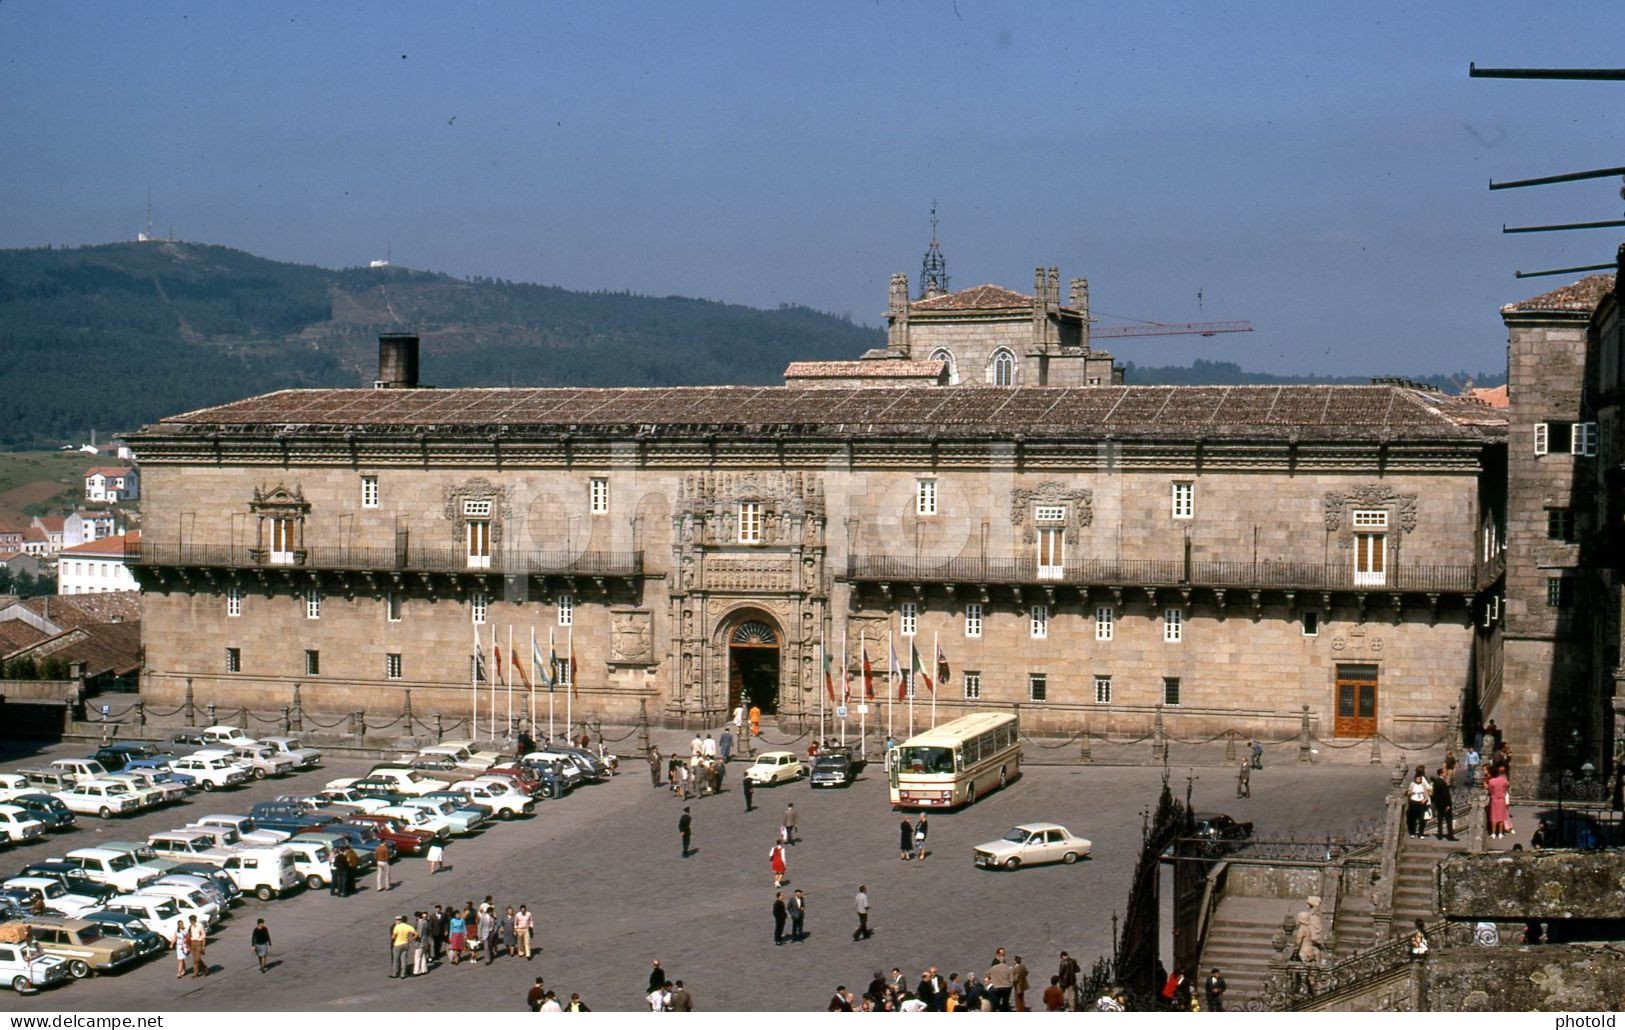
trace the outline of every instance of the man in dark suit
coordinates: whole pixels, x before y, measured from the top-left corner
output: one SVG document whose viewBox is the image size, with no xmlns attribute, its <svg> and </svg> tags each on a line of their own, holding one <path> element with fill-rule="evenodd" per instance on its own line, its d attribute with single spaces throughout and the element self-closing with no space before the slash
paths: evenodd
<svg viewBox="0 0 1625 1030">
<path fill-rule="evenodd" d="M 788 904 L 791 921 L 791 939 L 799 942 L 804 936 L 804 923 L 806 912 L 806 903 L 802 890 L 796 889 Z"/>
<path fill-rule="evenodd" d="M 694 1008 L 694 1003 L 691 995 L 686 989 L 682 980 L 676 980 L 672 996 L 670 1011 L 677 1012 L 692 1012 Z"/>
<path fill-rule="evenodd" d="M 847 1000 L 847 992 L 843 984 L 836 988 L 827 1008 L 829 1012 L 853 1012 L 852 1004 Z"/>
<path fill-rule="evenodd" d="M 1450 783 L 1442 766 L 1437 771 L 1433 781 L 1432 803 L 1436 818 L 1436 834 L 1438 839 L 1456 841 L 1453 824 L 1453 804 Z"/>
<path fill-rule="evenodd" d="M 685 806 L 678 822 L 678 827 L 681 837 L 682 857 L 688 857 L 690 850 L 692 823 L 690 808 Z"/>
<path fill-rule="evenodd" d="M 774 945 L 782 945 L 788 913 L 782 890 L 775 893 L 772 909 L 774 924 Z"/>
</svg>

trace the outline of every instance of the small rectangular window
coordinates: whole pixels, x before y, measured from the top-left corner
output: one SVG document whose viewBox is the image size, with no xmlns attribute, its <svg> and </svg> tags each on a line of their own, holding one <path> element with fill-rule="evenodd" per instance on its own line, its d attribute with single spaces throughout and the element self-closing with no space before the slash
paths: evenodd
<svg viewBox="0 0 1625 1030">
<path fill-rule="evenodd" d="M 556 659 L 554 673 L 555 683 L 559 686 L 569 688 L 573 683 L 573 669 L 570 658 L 566 655 Z"/>
<path fill-rule="evenodd" d="M 385 665 L 386 679 L 397 680 L 402 679 L 402 655 L 398 653 L 387 653 Z"/>
<path fill-rule="evenodd" d="M 226 590 L 226 613 L 228 617 L 240 617 L 242 609 L 242 595 L 241 588 L 236 586 L 228 586 Z"/>
<path fill-rule="evenodd" d="M 981 697 L 979 672 L 965 672 L 962 677 L 964 696 L 966 700 L 976 700 Z"/>
<path fill-rule="evenodd" d="M 762 504 L 758 502 L 740 502 L 738 509 L 738 543 L 760 543 L 762 539 Z"/>
<path fill-rule="evenodd" d="M 1597 452 L 1597 424 L 1593 422 L 1581 422 L 1574 424 L 1571 437 L 1570 450 L 1572 454 L 1584 456 L 1595 456 Z"/>
<path fill-rule="evenodd" d="M 373 475 L 361 476 L 361 508 L 377 508 L 379 504 L 378 476 Z"/>
<path fill-rule="evenodd" d="M 1172 487 L 1172 517 L 1176 519 L 1189 519 L 1193 517 L 1194 511 L 1194 484 L 1190 482 L 1173 482 Z"/>
<path fill-rule="evenodd" d="M 965 620 L 964 635 L 968 638 L 978 638 L 982 636 L 982 605 L 978 603 L 968 603 L 965 609 Z"/>
<path fill-rule="evenodd" d="M 1040 505 L 1035 508 L 1035 521 L 1042 522 L 1064 522 L 1066 518 L 1066 506 L 1056 506 Z"/>
<path fill-rule="evenodd" d="M 1048 610 L 1047 605 L 1033 605 L 1030 614 L 1030 634 L 1033 639 L 1042 639 L 1047 638 L 1047 630 Z"/>
<path fill-rule="evenodd" d="M 1109 641 L 1113 639 L 1114 631 L 1114 609 L 1109 606 L 1100 606 L 1095 609 L 1095 640 L 1100 641 Z"/>
<path fill-rule="evenodd" d="M 1163 704 L 1169 706 L 1178 706 L 1180 702 L 1180 679 L 1176 677 L 1163 677 Z"/>
<path fill-rule="evenodd" d="M 1094 680 L 1094 699 L 1096 704 L 1110 704 L 1112 700 L 1112 683 L 1110 675 L 1095 675 Z"/>
<path fill-rule="evenodd" d="M 320 666 L 319 651 L 310 649 L 304 650 L 304 673 L 308 676 L 315 676 L 320 674 Z"/>
<path fill-rule="evenodd" d="M 573 594 L 560 594 L 557 600 L 557 625 L 567 627 L 573 625 Z"/>
<path fill-rule="evenodd" d="M 241 671 L 241 657 L 240 648 L 234 647 L 229 647 L 225 649 L 225 671 L 228 673 L 237 673 Z"/>
<path fill-rule="evenodd" d="M 320 618 L 321 612 L 321 592 L 315 588 L 310 588 L 306 593 L 305 597 L 308 620 L 316 620 Z"/>
<path fill-rule="evenodd" d="M 489 598 L 485 592 L 475 592 L 470 595 L 471 620 L 474 625 L 484 625 L 486 621 Z"/>
<path fill-rule="evenodd" d="M 922 478 L 917 480 L 917 514 L 924 516 L 933 516 L 937 514 L 937 484 L 935 479 Z"/>
<path fill-rule="evenodd" d="M 1182 641 L 1183 617 L 1183 610 L 1178 608 L 1169 608 L 1164 610 L 1164 640 L 1170 644 Z"/>
<path fill-rule="evenodd" d="M 1546 586 L 1547 606 L 1555 608 L 1568 608 L 1573 606 L 1573 592 L 1570 580 L 1564 577 L 1552 577 L 1547 579 Z"/>
<path fill-rule="evenodd" d="M 1539 457 L 1549 453 L 1548 424 L 1543 422 L 1534 424 L 1533 428 L 1534 442 L 1534 454 Z"/>
<path fill-rule="evenodd" d="M 900 635 L 906 637 L 912 637 L 917 634 L 918 604 L 913 602 L 903 602 L 900 606 L 899 620 L 900 624 Z"/>
<path fill-rule="evenodd" d="M 1567 508 L 1546 508 L 1548 540 L 1572 543 L 1575 539 L 1573 512 Z"/>
<path fill-rule="evenodd" d="M 1304 611 L 1301 619 L 1302 635 L 1308 637 L 1318 636 L 1320 621 L 1320 613 L 1316 611 Z"/>
<path fill-rule="evenodd" d="M 608 479 L 603 477 L 592 477 L 589 482 L 590 512 L 594 514 L 607 514 L 609 509 L 609 486 Z"/>
<path fill-rule="evenodd" d="M 1047 676 L 1043 674 L 1029 674 L 1028 678 L 1029 694 L 1029 701 L 1040 702 L 1047 700 Z"/>
<path fill-rule="evenodd" d="M 385 598 L 386 619 L 390 622 L 402 622 L 402 603 L 400 594 L 395 591 L 386 591 Z"/>
<path fill-rule="evenodd" d="M 1388 525 L 1388 511 L 1384 509 L 1359 509 L 1352 512 L 1352 525 L 1357 529 L 1386 529 Z"/>
<path fill-rule="evenodd" d="M 490 518 L 493 508 L 491 499 L 464 500 L 463 509 L 464 516 L 470 518 Z"/>
</svg>

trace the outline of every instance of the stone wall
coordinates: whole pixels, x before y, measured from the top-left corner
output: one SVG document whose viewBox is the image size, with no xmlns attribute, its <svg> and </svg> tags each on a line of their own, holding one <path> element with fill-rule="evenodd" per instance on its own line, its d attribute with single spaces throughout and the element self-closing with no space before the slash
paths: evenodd
<svg viewBox="0 0 1625 1030">
<path fill-rule="evenodd" d="M 1437 874 L 1439 910 L 1451 919 L 1503 921 L 1589 919 L 1625 919 L 1625 853 L 1611 850 L 1550 850 L 1538 852 L 1497 852 L 1452 855 L 1440 864 Z"/>
<path fill-rule="evenodd" d="M 1524 947 L 1475 948 L 1471 947 L 1435 951 L 1419 971 L 1417 993 L 1420 1011 L 1531 1012 L 1611 1012 L 1619 1008 L 1619 999 L 1625 996 L 1625 950 L 1618 945 L 1571 944 Z"/>
</svg>

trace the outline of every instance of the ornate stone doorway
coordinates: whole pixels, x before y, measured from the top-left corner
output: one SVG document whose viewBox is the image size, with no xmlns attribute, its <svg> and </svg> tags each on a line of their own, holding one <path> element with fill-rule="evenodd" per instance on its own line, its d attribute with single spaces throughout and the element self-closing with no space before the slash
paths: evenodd
<svg viewBox="0 0 1625 1030">
<path fill-rule="evenodd" d="M 730 714 L 737 706 L 758 707 L 764 715 L 777 713 L 779 706 L 781 639 L 776 628 L 761 617 L 746 616 L 727 633 L 729 692 L 727 710 Z"/>
</svg>

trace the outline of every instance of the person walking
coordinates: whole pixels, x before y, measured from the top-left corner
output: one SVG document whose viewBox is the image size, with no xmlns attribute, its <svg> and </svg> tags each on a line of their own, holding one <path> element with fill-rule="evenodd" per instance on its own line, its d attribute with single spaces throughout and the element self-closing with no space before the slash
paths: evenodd
<svg viewBox="0 0 1625 1030">
<path fill-rule="evenodd" d="M 258 918 L 251 934 L 250 946 L 257 959 L 259 971 L 263 974 L 267 969 L 267 959 L 271 944 L 271 934 L 263 918 Z"/>
<path fill-rule="evenodd" d="M 1479 752 L 1475 746 L 1468 746 L 1465 752 L 1464 759 L 1466 782 L 1468 789 L 1476 786 L 1477 776 L 1481 761 Z"/>
<path fill-rule="evenodd" d="M 373 854 L 376 862 L 376 890 L 381 891 L 391 890 L 390 865 L 392 854 L 389 844 L 381 839 Z"/>
<path fill-rule="evenodd" d="M 518 942 L 515 911 L 512 906 L 507 906 L 499 922 L 499 930 L 505 955 L 512 956 L 518 954 Z"/>
<path fill-rule="evenodd" d="M 448 949 L 450 953 L 450 963 L 453 967 L 458 964 L 467 946 L 467 923 L 462 913 L 453 908 L 450 913 L 448 920 Z"/>
<path fill-rule="evenodd" d="M 678 829 L 681 837 L 682 857 L 686 859 L 689 855 L 691 842 L 692 820 L 690 808 L 685 806 L 678 822 Z"/>
<path fill-rule="evenodd" d="M 444 846 L 437 840 L 428 847 L 425 856 L 431 876 L 444 869 Z"/>
<path fill-rule="evenodd" d="M 176 978 L 184 978 L 189 962 L 189 939 L 187 925 L 182 921 L 177 921 L 174 933 L 174 954 L 177 961 L 177 971 Z"/>
<path fill-rule="evenodd" d="M 782 821 L 785 843 L 793 845 L 797 842 L 798 818 L 792 802 L 786 806 Z"/>
<path fill-rule="evenodd" d="M 661 754 L 657 746 L 651 745 L 647 758 L 651 779 L 651 786 L 657 789 L 661 786 Z"/>
<path fill-rule="evenodd" d="M 855 897 L 855 906 L 859 924 L 853 934 L 854 941 L 871 937 L 874 932 L 868 928 L 868 920 L 870 909 L 870 903 L 866 886 L 861 884 Z"/>
<path fill-rule="evenodd" d="M 788 916 L 788 910 L 782 890 L 775 893 L 772 909 L 774 924 L 774 944 L 781 947 L 784 941 L 785 927 Z"/>
<path fill-rule="evenodd" d="M 720 738 L 719 745 L 719 754 L 723 763 L 727 763 L 730 759 L 734 743 L 734 737 L 730 727 L 725 725 Z"/>
<path fill-rule="evenodd" d="M 1066 1007 L 1068 1011 L 1075 1010 L 1077 1002 L 1076 996 L 1081 968 L 1076 959 L 1072 958 L 1067 951 L 1061 951 L 1057 975 L 1059 985 L 1062 989 Z"/>
<path fill-rule="evenodd" d="M 799 943 L 805 936 L 804 928 L 806 912 L 806 904 L 804 895 L 800 889 L 795 889 L 788 903 L 791 925 L 791 939 Z"/>
<path fill-rule="evenodd" d="M 1419 767 L 1405 789 L 1407 801 L 1407 835 L 1413 838 L 1424 837 L 1425 823 L 1429 800 L 1429 786 L 1423 769 Z"/>
<path fill-rule="evenodd" d="M 1488 819 L 1491 838 L 1499 839 L 1512 831 L 1508 828 L 1509 814 L 1508 796 L 1510 785 L 1509 780 L 1504 769 L 1500 767 L 1493 767 L 1485 784 L 1489 796 L 1488 805 Z"/>
<path fill-rule="evenodd" d="M 532 958 L 532 937 L 534 926 L 534 916 L 528 910 L 526 904 L 521 904 L 513 919 L 514 930 L 517 938 L 518 952 L 529 962 Z"/>
<path fill-rule="evenodd" d="M 910 860 L 914 849 L 914 833 L 913 826 L 904 814 L 900 826 L 900 858 L 905 861 Z"/>
<path fill-rule="evenodd" d="M 926 814 L 922 811 L 918 817 L 913 832 L 915 848 L 915 858 L 923 863 L 927 854 L 926 846 L 928 826 Z"/>
<path fill-rule="evenodd" d="M 705 758 L 715 758 L 718 754 L 718 750 L 717 743 L 710 732 L 708 732 L 703 742 L 702 753 Z"/>
<path fill-rule="evenodd" d="M 775 888 L 781 887 L 787 870 L 787 864 L 783 844 L 775 843 L 770 850 L 770 868 L 773 874 Z"/>
<path fill-rule="evenodd" d="M 397 916 L 390 927 L 389 936 L 391 951 L 391 971 L 390 978 L 406 978 L 410 973 L 410 959 L 409 954 L 410 944 L 416 933 L 404 916 Z"/>
<path fill-rule="evenodd" d="M 1029 971 L 1020 955 L 1016 955 L 1012 964 L 1013 976 L 1013 981 L 1011 998 L 1016 1012 L 1024 1012 L 1028 1011 L 1025 995 L 1030 986 L 1030 976 Z"/>
<path fill-rule="evenodd" d="M 1250 763 L 1244 759 L 1240 763 L 1237 781 L 1236 798 L 1250 798 Z"/>
<path fill-rule="evenodd" d="M 412 944 L 412 952 L 413 960 L 412 975 L 425 975 L 429 970 L 429 960 L 433 945 L 433 928 L 427 911 L 419 911 L 415 913 L 414 929 L 417 935 Z"/>
<path fill-rule="evenodd" d="M 747 775 L 742 775 L 742 787 L 746 813 L 753 811 L 753 781 L 751 777 Z"/>
<path fill-rule="evenodd" d="M 1225 1012 L 1224 995 L 1227 989 L 1227 985 L 1218 967 L 1213 967 L 1205 983 L 1207 1010 L 1211 1012 Z"/>
<path fill-rule="evenodd" d="M 1250 755 L 1252 768 L 1261 770 L 1263 768 L 1262 761 L 1263 750 L 1261 745 L 1255 739 L 1250 741 Z"/>
<path fill-rule="evenodd" d="M 1450 784 L 1449 769 L 1440 766 L 1432 783 L 1432 802 L 1436 818 L 1436 837 L 1441 840 L 1456 840 L 1453 822 L 1453 807 L 1452 790 Z"/>
<path fill-rule="evenodd" d="M 193 963 L 193 977 L 201 977 L 208 974 L 208 966 L 205 958 L 207 929 L 193 914 L 189 919 L 187 935 L 188 939 L 188 950 Z"/>
<path fill-rule="evenodd" d="M 476 922 L 477 931 L 484 957 L 484 965 L 493 964 L 498 938 L 498 916 L 490 906 L 482 904 Z"/>
</svg>

